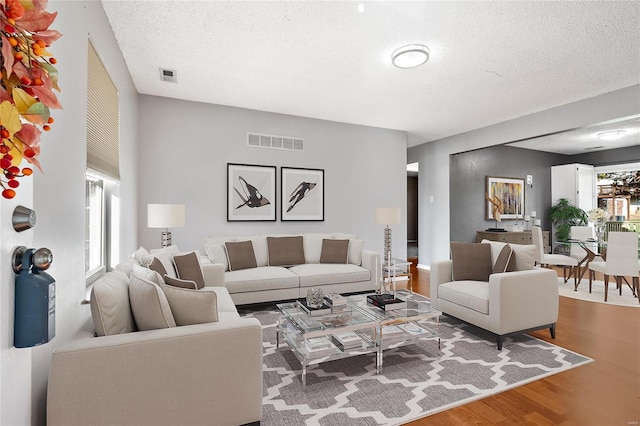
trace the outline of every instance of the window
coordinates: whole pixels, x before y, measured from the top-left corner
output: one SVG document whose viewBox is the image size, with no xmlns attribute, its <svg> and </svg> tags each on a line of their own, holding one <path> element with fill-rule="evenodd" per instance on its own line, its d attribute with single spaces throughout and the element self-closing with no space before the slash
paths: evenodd
<svg viewBox="0 0 640 426">
<path fill-rule="evenodd" d="M 91 282 L 98 276 L 105 271 L 105 254 L 103 242 L 105 235 L 104 181 L 97 177 L 87 174 L 86 181 L 86 202 L 85 225 L 85 272 L 87 279 Z"/>
<path fill-rule="evenodd" d="M 119 231 L 119 206 L 118 193 L 119 171 L 119 102 L 117 89 L 90 41 L 88 47 L 87 123 L 87 163 L 86 186 L 86 209 L 85 270 L 87 285 L 90 284 L 107 270 L 107 266 L 112 267 L 118 261 Z"/>
</svg>

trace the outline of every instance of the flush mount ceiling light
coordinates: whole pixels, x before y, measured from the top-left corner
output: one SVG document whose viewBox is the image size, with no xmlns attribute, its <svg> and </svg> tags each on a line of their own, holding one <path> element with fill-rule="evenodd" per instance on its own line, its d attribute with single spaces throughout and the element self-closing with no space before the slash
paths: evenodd
<svg viewBox="0 0 640 426">
<path fill-rule="evenodd" d="M 413 44 L 411 45 L 407 45 L 399 48 L 394 51 L 391 56 L 393 65 L 400 68 L 412 68 L 417 67 L 427 62 L 430 55 L 429 47 L 419 44 Z"/>
<path fill-rule="evenodd" d="M 604 140 L 614 140 L 622 137 L 626 134 L 626 130 L 612 130 L 614 131 L 610 131 L 602 132 L 597 134 L 597 138 Z"/>
</svg>

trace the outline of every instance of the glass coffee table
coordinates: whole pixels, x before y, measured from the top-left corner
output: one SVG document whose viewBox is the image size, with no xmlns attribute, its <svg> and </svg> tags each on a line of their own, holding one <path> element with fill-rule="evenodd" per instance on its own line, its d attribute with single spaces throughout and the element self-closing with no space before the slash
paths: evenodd
<svg viewBox="0 0 640 426">
<path fill-rule="evenodd" d="M 419 340 L 436 338 L 440 350 L 440 339 L 438 335 L 439 317 L 442 313 L 432 308 L 427 297 L 401 290 L 396 292 L 396 296 L 407 301 L 404 307 L 387 312 L 366 302 L 366 294 L 347 296 L 346 306 L 335 308 L 325 315 L 311 316 L 295 302 L 276 305 L 281 314 L 277 325 L 277 349 L 283 340 L 302 365 L 302 384 L 306 388 L 306 375 L 308 366 L 338 359 L 370 353 L 376 353 L 376 369 L 379 374 L 382 370 L 384 350 L 414 343 Z"/>
</svg>

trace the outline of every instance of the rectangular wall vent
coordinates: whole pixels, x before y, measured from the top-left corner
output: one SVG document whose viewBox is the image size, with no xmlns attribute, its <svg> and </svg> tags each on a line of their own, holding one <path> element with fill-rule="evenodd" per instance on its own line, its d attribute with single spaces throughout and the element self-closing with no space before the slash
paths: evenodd
<svg viewBox="0 0 640 426">
<path fill-rule="evenodd" d="M 285 136 L 270 135 L 254 133 L 247 133 L 247 142 L 248 146 L 255 147 L 275 149 L 285 150 L 304 151 L 304 139 L 300 138 Z"/>
<path fill-rule="evenodd" d="M 174 70 L 172 70 L 160 68 L 160 77 L 161 81 L 176 83 L 177 83 L 177 72 Z"/>
</svg>

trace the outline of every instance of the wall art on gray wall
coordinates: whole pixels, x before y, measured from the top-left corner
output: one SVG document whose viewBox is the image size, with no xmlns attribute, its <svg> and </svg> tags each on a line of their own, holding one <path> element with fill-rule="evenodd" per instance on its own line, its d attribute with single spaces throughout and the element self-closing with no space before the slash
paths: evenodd
<svg viewBox="0 0 640 426">
<path fill-rule="evenodd" d="M 276 166 L 268 166 L 227 163 L 227 221 L 276 221 Z"/>
<path fill-rule="evenodd" d="M 525 209 L 524 186 L 524 179 L 516 178 L 496 177 L 486 176 L 486 193 L 490 199 L 497 197 L 502 203 L 500 214 L 501 219 L 512 219 L 523 218 Z M 495 219 L 493 212 L 492 204 L 487 200 L 485 211 L 487 220 Z"/>
<path fill-rule="evenodd" d="M 281 167 L 281 192 L 282 196 L 281 211 L 281 221 L 324 221 L 324 170 L 320 169 L 313 169 Z"/>
</svg>

